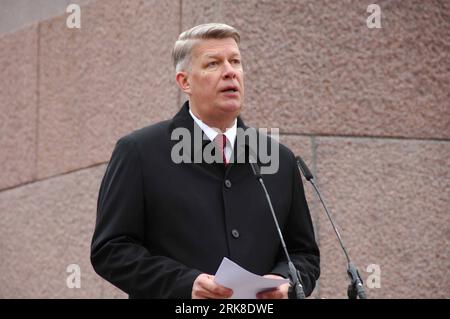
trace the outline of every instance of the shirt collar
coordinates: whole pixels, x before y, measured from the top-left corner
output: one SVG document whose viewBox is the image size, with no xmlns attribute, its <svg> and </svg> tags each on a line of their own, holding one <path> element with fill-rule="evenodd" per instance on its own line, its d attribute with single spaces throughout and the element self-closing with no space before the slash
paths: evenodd
<svg viewBox="0 0 450 319">
<path fill-rule="evenodd" d="M 196 117 L 192 112 L 189 108 L 189 112 L 192 117 L 197 124 L 212 142 L 214 140 L 219 133 L 214 129 L 210 127 L 201 120 Z M 237 120 L 235 119 L 233 124 L 232 127 L 228 128 L 225 133 L 223 133 L 226 137 L 231 147 L 232 147 L 233 149 L 237 131 Z"/>
</svg>

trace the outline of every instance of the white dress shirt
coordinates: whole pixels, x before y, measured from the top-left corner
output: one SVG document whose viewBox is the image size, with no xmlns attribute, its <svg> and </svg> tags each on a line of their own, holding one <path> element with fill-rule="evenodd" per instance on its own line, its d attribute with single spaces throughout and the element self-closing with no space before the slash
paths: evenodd
<svg viewBox="0 0 450 319">
<path fill-rule="evenodd" d="M 227 129 L 223 134 L 226 136 L 225 156 L 228 163 L 230 160 L 234 146 L 237 130 L 237 119 L 235 119 L 233 126 Z M 189 113 L 197 124 L 211 141 L 214 141 L 217 135 L 222 133 L 219 129 L 212 128 L 199 119 L 192 113 L 191 109 L 189 109 Z"/>
</svg>

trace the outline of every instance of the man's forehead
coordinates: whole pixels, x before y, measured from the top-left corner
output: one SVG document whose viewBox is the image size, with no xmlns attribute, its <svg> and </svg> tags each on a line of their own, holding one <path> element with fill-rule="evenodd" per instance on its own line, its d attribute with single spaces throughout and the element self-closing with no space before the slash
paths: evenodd
<svg viewBox="0 0 450 319">
<path fill-rule="evenodd" d="M 236 56 L 240 55 L 240 52 L 237 50 L 232 50 L 228 51 L 211 51 L 205 52 L 202 54 L 200 54 L 204 57 L 209 58 L 219 57 L 225 55 L 229 55 Z"/>
<path fill-rule="evenodd" d="M 231 38 L 227 39 L 215 39 L 205 40 L 198 43 L 195 47 L 193 51 L 195 56 L 208 58 L 211 57 L 218 57 L 226 55 L 240 55 L 240 51 L 235 41 Z"/>
</svg>

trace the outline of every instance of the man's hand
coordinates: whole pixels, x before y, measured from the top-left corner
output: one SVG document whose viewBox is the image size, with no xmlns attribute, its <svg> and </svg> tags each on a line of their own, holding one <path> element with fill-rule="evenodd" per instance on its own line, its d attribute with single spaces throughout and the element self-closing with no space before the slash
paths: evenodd
<svg viewBox="0 0 450 319">
<path fill-rule="evenodd" d="M 214 281 L 214 276 L 206 274 L 200 274 L 195 280 L 193 284 L 192 293 L 192 299 L 222 299 L 231 297 L 234 292 L 230 289 L 217 284 Z"/>
<path fill-rule="evenodd" d="M 280 285 L 278 288 L 258 293 L 256 296 L 259 299 L 288 299 L 289 282 L 284 284 Z M 283 277 L 271 274 L 268 274 L 263 276 L 263 277 L 275 279 L 284 279 Z"/>
</svg>

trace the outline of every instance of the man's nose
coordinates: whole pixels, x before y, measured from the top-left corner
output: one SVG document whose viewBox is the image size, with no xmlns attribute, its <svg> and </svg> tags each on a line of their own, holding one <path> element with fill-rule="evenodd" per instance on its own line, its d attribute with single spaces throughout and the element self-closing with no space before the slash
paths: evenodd
<svg viewBox="0 0 450 319">
<path fill-rule="evenodd" d="M 224 64 L 224 65 L 223 77 L 226 79 L 230 78 L 232 79 L 236 77 L 237 75 L 236 69 L 227 61 Z"/>
</svg>

